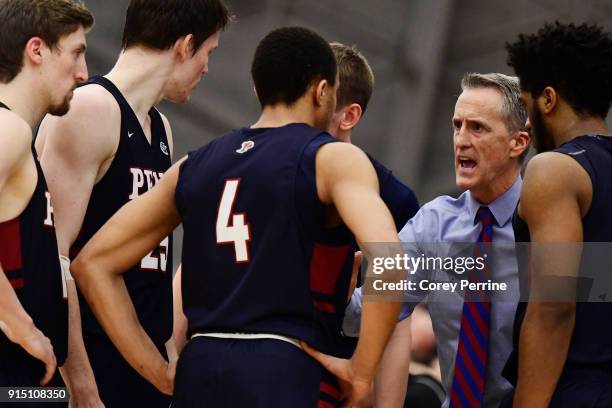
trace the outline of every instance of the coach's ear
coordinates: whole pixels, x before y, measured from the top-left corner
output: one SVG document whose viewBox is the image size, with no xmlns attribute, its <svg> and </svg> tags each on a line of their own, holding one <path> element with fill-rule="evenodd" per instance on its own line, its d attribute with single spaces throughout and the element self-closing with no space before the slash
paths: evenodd
<svg viewBox="0 0 612 408">
<path fill-rule="evenodd" d="M 349 131 L 356 126 L 360 119 L 363 113 L 363 111 L 360 105 L 356 103 L 353 103 L 343 108 L 343 115 L 339 126 L 340 130 Z"/>
</svg>

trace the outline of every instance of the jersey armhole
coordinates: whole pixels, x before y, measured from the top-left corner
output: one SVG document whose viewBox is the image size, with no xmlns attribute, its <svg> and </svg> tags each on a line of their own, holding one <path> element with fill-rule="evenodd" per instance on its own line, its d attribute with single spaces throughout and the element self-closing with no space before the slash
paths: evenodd
<svg viewBox="0 0 612 408">
<path fill-rule="evenodd" d="M 293 205 L 295 214 L 301 234 L 313 227 L 308 225 L 303 221 L 310 216 L 304 216 L 305 212 L 310 211 L 314 213 L 316 220 L 316 215 L 320 216 L 324 215 L 325 204 L 321 202 L 318 196 L 316 181 L 316 156 L 319 149 L 328 143 L 339 142 L 338 140 L 324 132 L 320 132 L 308 140 L 300 151 L 298 160 L 296 166 L 293 184 Z M 303 200 L 306 196 L 307 200 Z"/>
<path fill-rule="evenodd" d="M 600 190 L 596 188 L 597 182 L 597 175 L 594 167 L 589 157 L 589 151 L 583 146 L 579 144 L 575 144 L 585 151 L 581 154 L 573 154 L 564 146 L 554 151 L 568 156 L 575 160 L 584 170 L 588 175 L 591 183 L 592 195 L 591 200 L 591 204 L 589 208 L 582 218 L 582 221 L 586 219 L 590 216 L 593 205 L 598 197 L 597 191 Z"/>
</svg>

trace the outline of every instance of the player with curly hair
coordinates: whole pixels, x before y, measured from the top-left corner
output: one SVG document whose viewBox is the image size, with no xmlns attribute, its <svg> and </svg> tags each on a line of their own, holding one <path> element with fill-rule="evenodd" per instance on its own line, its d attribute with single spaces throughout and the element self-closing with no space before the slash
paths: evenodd
<svg viewBox="0 0 612 408">
<path fill-rule="evenodd" d="M 509 65 L 513 67 L 520 80 L 523 99 L 527 106 L 533 136 L 538 154 L 528 163 L 521 193 L 521 199 L 513 220 L 516 241 L 537 243 L 532 252 L 530 278 L 530 302 L 519 304 L 515 321 L 514 350 L 505 369 L 505 375 L 516 387 L 514 398 L 508 394 L 504 406 L 525 407 L 612 407 L 612 325 L 608 324 L 612 313 L 612 303 L 583 303 L 576 296 L 578 284 L 586 273 L 584 243 L 612 241 L 612 210 L 609 203 L 612 198 L 612 142 L 605 120 L 612 101 L 612 37 L 597 25 L 556 24 L 544 25 L 536 34 L 520 35 L 518 41 L 507 45 Z M 527 266 L 519 259 L 520 276 L 526 277 Z M 552 283 L 561 290 L 551 294 Z M 522 280 L 521 291 L 527 288 L 526 280 Z"/>
</svg>

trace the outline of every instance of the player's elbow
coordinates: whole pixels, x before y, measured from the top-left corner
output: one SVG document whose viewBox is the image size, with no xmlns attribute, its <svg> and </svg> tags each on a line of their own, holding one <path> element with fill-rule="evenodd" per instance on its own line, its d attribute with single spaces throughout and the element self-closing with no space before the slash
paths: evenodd
<svg viewBox="0 0 612 408">
<path fill-rule="evenodd" d="M 573 327 L 575 318 L 576 308 L 575 302 L 534 302 L 528 306 L 526 318 L 528 320 L 532 320 L 543 327 L 547 327 L 551 330 L 561 326 L 568 326 Z"/>
<path fill-rule="evenodd" d="M 93 269 L 95 269 L 95 264 L 94 260 L 90 254 L 86 251 L 82 251 L 71 264 L 71 273 L 76 282 L 79 283 L 79 286 L 87 282 L 89 277 L 93 274 Z"/>
</svg>

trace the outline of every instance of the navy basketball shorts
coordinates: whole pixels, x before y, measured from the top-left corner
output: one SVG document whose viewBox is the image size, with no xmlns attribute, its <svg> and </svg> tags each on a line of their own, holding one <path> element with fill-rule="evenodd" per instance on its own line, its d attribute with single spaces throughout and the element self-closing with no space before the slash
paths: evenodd
<svg viewBox="0 0 612 408">
<path fill-rule="evenodd" d="M 40 382 L 45 374 L 45 365 L 40 361 L 28 355 L 24 354 L 5 356 L 0 356 L 0 387 L 40 387 Z M 11 403 L 6 402 L 0 403 L 0 407 L 32 408 L 63 408 L 69 405 L 64 402 L 27 402 Z M 65 387 L 58 370 L 56 370 L 54 377 L 46 386 L 53 387 Z"/>
<path fill-rule="evenodd" d="M 197 337 L 190 341 L 182 352 L 178 363 L 172 404 L 172 408 L 221 408 L 225 407 L 238 408 L 244 407 L 255 408 L 331 408 L 339 406 L 339 393 L 334 377 L 323 369 L 321 365 L 296 346 L 284 341 L 273 339 L 236 339 Z"/>
<path fill-rule="evenodd" d="M 137 407 L 166 408 L 170 405 L 171 397 L 164 394 L 159 391 L 131 367 L 107 337 L 98 335 L 89 335 L 83 333 L 84 342 L 94 374 L 100 397 L 105 406 L 111 408 L 130 408 Z M 166 347 L 159 347 L 160 352 L 167 359 Z"/>
</svg>

